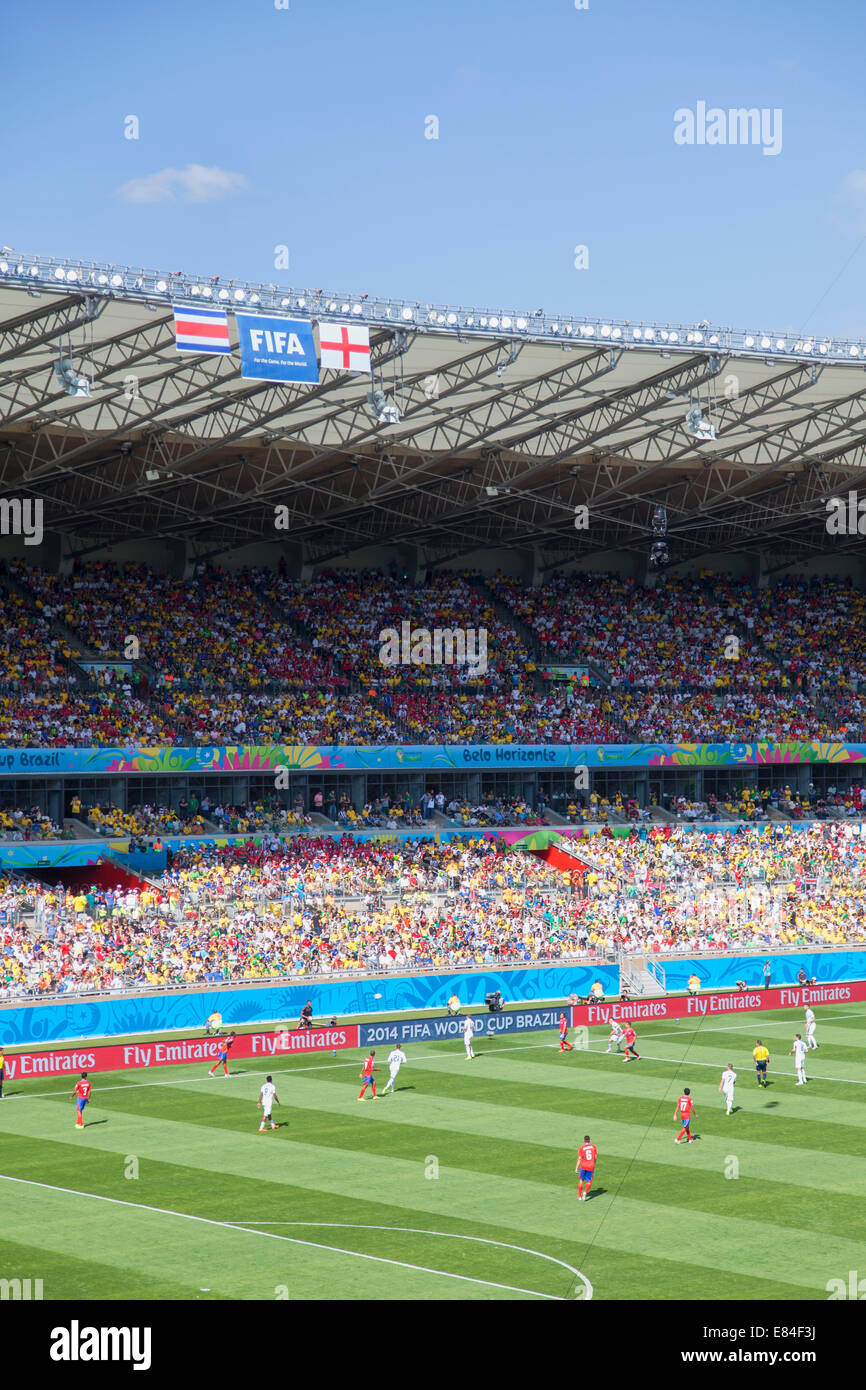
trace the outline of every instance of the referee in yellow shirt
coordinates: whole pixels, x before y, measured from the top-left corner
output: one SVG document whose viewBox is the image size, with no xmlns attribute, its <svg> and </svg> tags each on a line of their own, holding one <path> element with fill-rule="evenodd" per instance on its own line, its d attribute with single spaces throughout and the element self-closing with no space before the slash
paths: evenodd
<svg viewBox="0 0 866 1390">
<path fill-rule="evenodd" d="M 756 1065 L 756 1071 L 758 1084 L 767 1087 L 767 1071 L 770 1054 L 767 1048 L 763 1044 L 759 1038 L 752 1054 Z"/>
</svg>

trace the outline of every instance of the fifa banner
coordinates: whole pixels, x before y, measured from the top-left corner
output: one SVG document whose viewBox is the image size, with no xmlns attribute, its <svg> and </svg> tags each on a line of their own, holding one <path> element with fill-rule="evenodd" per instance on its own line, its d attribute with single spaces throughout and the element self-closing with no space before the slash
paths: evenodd
<svg viewBox="0 0 866 1390">
<path fill-rule="evenodd" d="M 319 369 L 315 350 L 312 325 L 309 321 L 237 312 L 236 316 L 242 365 L 241 376 L 247 379 L 281 382 L 302 382 L 315 383 L 319 381 Z"/>
<path fill-rule="evenodd" d="M 45 1076 L 68 1076 L 85 1071 L 92 1073 L 199 1062 L 211 1066 L 218 1062 L 218 1036 L 213 1038 L 193 1037 L 163 1041 L 74 1047 L 35 1051 L 7 1052 L 5 1058 L 5 1076 L 7 1082 Z M 260 1061 L 263 1068 L 282 1057 L 306 1053 L 358 1048 L 358 1025 L 322 1029 L 289 1029 L 238 1035 L 229 1055 L 229 1068 L 239 1058 Z"/>
<path fill-rule="evenodd" d="M 802 1009 L 808 1006 L 834 1005 L 866 1001 L 866 980 L 844 984 L 778 987 L 740 992 L 700 993 L 693 997 L 653 998 L 626 1003 L 614 1002 L 572 1006 L 571 1021 L 574 1026 L 608 1025 L 613 1021 L 633 1023 L 685 1018 L 701 1019 L 717 1015 L 778 1009 Z"/>
<path fill-rule="evenodd" d="M 549 1030 L 557 1027 L 561 1012 L 567 1012 L 567 1007 L 510 1009 L 494 1013 L 473 1013 L 416 1020 L 385 1021 L 358 1025 L 359 1045 L 365 1048 L 372 1044 L 427 1042 L 447 1040 L 462 1040 L 463 1023 L 466 1017 L 470 1017 L 475 1027 L 475 1036 L 514 1034 L 519 1032 Z"/>
</svg>

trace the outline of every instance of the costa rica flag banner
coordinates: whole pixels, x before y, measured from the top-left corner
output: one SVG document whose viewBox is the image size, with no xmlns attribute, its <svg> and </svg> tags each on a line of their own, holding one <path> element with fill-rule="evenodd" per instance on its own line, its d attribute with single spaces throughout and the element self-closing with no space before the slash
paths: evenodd
<svg viewBox="0 0 866 1390">
<path fill-rule="evenodd" d="M 231 354 L 231 349 L 226 311 L 215 309 L 173 305 L 176 351 L 201 354 Z"/>
<path fill-rule="evenodd" d="M 369 326 L 362 324 L 319 323 L 319 331 L 321 368 L 360 373 L 371 374 Z"/>
<path fill-rule="evenodd" d="M 242 364 L 241 377 L 255 380 L 315 383 L 319 381 L 319 369 L 315 351 L 312 324 L 305 320 L 294 320 L 276 316 L 236 313 Z"/>
</svg>

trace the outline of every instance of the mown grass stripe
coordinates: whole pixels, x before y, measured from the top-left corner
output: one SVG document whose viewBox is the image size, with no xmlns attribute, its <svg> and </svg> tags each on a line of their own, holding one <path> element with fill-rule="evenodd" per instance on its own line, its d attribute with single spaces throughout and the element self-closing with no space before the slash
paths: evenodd
<svg viewBox="0 0 866 1390">
<path fill-rule="evenodd" d="M 827 1278 L 866 1262 L 866 1242 L 800 1231 L 797 1227 L 711 1215 L 671 1205 L 658 1206 L 624 1197 L 582 1204 L 564 1198 L 562 1189 L 546 1184 L 453 1168 L 441 1169 L 438 1181 L 424 1181 L 424 1155 L 411 1160 L 293 1142 L 269 1144 L 256 1135 L 233 1135 L 230 1144 L 216 1145 L 213 1133 L 197 1125 L 118 1115 L 109 1127 L 92 1126 L 84 1143 L 99 1149 L 167 1159 L 180 1165 L 286 1182 L 345 1197 L 367 1190 L 385 1190 L 389 1200 L 431 1214 L 447 1213 L 473 1219 L 482 1211 L 496 1211 L 499 1223 L 525 1234 L 552 1236 L 563 1233 L 563 1222 L 582 1222 L 588 1249 L 594 1244 L 639 1253 L 658 1241 L 658 1250 L 688 1251 L 689 1262 L 777 1279 L 813 1288 L 816 1277 Z M 57 1109 L 53 1102 L 19 1108 L 21 1118 L 44 1108 Z M 676 1159 L 686 1173 L 690 1153 L 679 1151 Z M 808 1274 L 801 1266 L 806 1243 L 810 1251 Z M 67 1131 L 69 1146 L 86 1138 Z M 377 1106 L 369 1105 L 369 1123 Z"/>
</svg>

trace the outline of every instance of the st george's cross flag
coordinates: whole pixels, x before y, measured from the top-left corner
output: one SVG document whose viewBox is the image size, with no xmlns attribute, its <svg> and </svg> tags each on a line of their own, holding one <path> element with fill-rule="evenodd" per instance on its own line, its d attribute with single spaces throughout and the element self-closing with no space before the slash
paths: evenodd
<svg viewBox="0 0 866 1390">
<path fill-rule="evenodd" d="M 229 354 L 232 350 L 229 338 L 227 316 L 223 309 L 173 305 L 173 309 L 177 351 L 204 354 Z"/>
<path fill-rule="evenodd" d="M 349 324 L 319 323 L 320 347 L 320 365 L 322 369 L 332 369 L 351 372 L 371 374 L 369 327 L 363 324 Z"/>
</svg>

